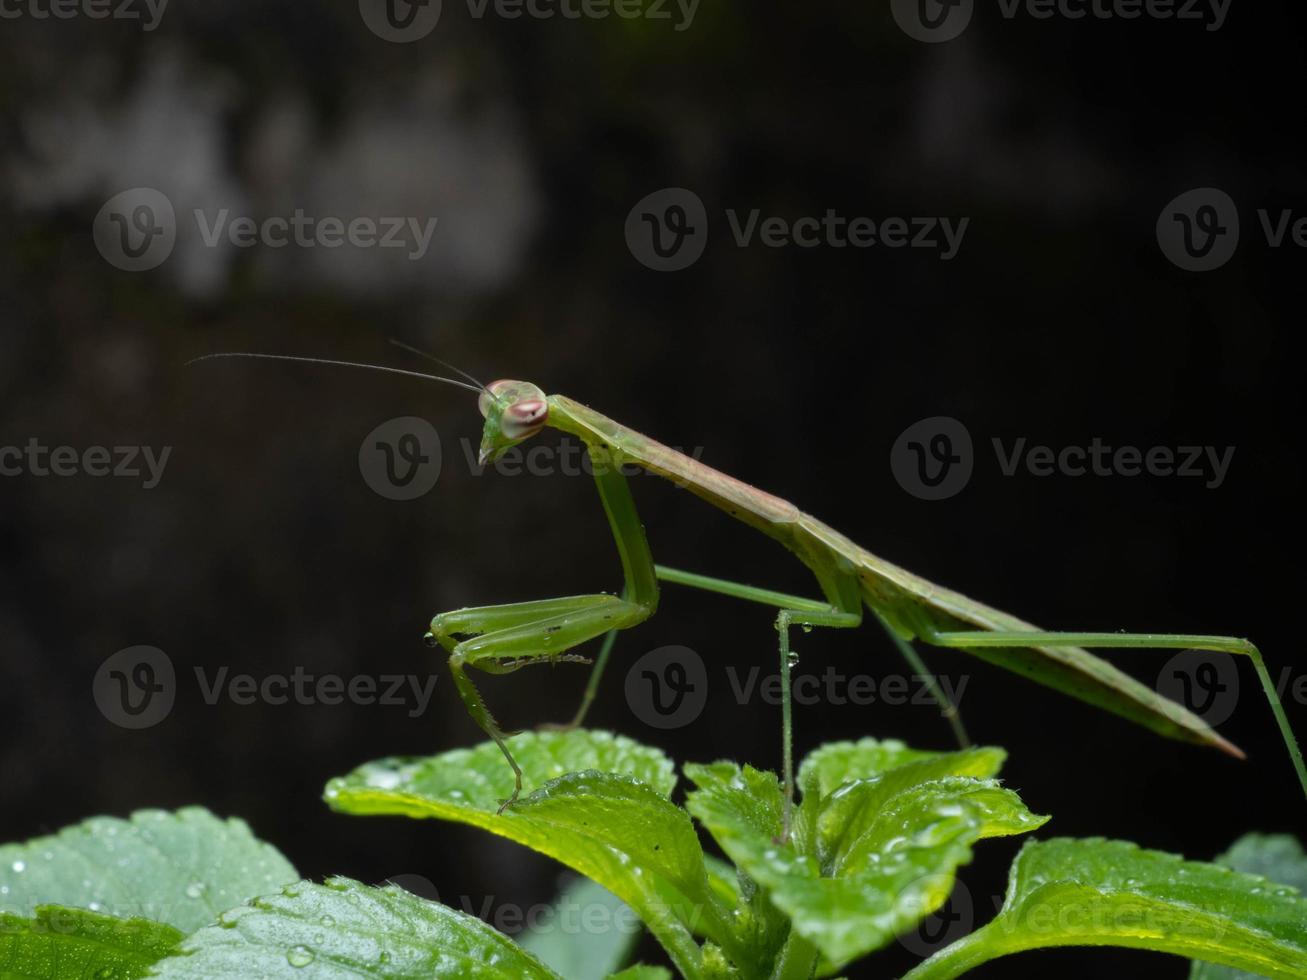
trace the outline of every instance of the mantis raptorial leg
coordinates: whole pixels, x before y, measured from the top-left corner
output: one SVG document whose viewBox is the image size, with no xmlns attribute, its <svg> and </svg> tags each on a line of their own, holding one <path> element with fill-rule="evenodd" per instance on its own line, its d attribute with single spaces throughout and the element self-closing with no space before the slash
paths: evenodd
<svg viewBox="0 0 1307 980">
<path fill-rule="evenodd" d="M 620 556 L 625 580 L 625 598 L 602 593 L 495 606 L 467 608 L 435 616 L 427 640 L 450 651 L 449 664 L 457 689 L 474 720 L 498 746 L 515 773 L 515 789 L 502 804 L 499 812 L 516 801 L 522 789 L 522 774 L 507 745 L 507 734 L 500 728 L 466 670 L 472 667 L 491 673 L 505 673 L 530 663 L 572 659 L 564 651 L 608 632 L 631 627 L 653 615 L 658 603 L 658 587 L 649 547 L 626 480 L 601 448 L 589 447 L 599 491 Z"/>
</svg>

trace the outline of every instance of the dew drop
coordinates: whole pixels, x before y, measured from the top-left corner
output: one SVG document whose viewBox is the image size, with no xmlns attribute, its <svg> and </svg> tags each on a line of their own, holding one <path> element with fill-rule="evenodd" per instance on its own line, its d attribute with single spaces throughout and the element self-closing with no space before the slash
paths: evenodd
<svg viewBox="0 0 1307 980">
<path fill-rule="evenodd" d="M 331 927 L 335 925 L 335 919 L 330 915 L 323 915 L 320 920 L 321 924 L 328 927 Z"/>
<path fill-rule="evenodd" d="M 204 882 L 198 881 L 192 881 L 185 887 L 185 893 L 188 898 L 195 899 L 199 899 L 205 894 L 207 887 Z"/>
<path fill-rule="evenodd" d="M 20 860 L 15 860 L 11 866 L 14 873 L 22 873 L 26 868 L 26 863 Z"/>
<path fill-rule="evenodd" d="M 310 965 L 314 959 L 314 952 L 307 947 L 302 945 L 296 945 L 289 950 L 287 954 L 287 962 L 293 967 L 300 968 Z"/>
</svg>

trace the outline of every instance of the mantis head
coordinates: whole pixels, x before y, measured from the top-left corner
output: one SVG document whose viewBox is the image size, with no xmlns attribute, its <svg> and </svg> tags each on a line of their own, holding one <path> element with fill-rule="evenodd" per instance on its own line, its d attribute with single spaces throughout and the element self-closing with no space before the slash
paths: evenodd
<svg viewBox="0 0 1307 980">
<path fill-rule="evenodd" d="M 482 465 L 497 458 L 506 450 L 537 434 L 545 426 L 549 412 L 549 405 L 543 390 L 528 382 L 513 380 L 499 380 L 488 385 L 479 397 L 478 407 L 485 420 L 479 458 Z"/>
</svg>

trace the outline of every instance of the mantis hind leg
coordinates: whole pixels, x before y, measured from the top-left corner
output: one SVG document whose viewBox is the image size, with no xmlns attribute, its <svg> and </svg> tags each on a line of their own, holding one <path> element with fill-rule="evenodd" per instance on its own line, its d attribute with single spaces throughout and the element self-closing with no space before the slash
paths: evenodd
<svg viewBox="0 0 1307 980">
<path fill-rule="evenodd" d="M 941 632 L 922 637 L 926 642 L 939 646 L 965 649 L 986 648 L 1073 647 L 1107 649 L 1168 649 L 1213 651 L 1249 657 L 1253 664 L 1305 794 L 1307 794 L 1307 771 L 1297 739 L 1289 723 L 1273 681 L 1258 648 L 1244 638 L 1200 635 L 1019 631 L 1009 632 L 967 631 L 963 632 Z M 1231 745 L 1227 750 L 1242 756 Z"/>
<path fill-rule="evenodd" d="M 856 628 L 863 621 L 861 604 L 844 609 L 827 602 L 799 597 L 657 565 L 655 570 L 660 580 L 780 608 L 774 623 L 779 634 L 782 719 L 784 799 L 782 821 L 782 840 L 789 840 L 794 800 L 793 727 L 791 686 L 792 652 L 790 648 L 790 630 L 792 626 L 842 628 Z"/>
</svg>

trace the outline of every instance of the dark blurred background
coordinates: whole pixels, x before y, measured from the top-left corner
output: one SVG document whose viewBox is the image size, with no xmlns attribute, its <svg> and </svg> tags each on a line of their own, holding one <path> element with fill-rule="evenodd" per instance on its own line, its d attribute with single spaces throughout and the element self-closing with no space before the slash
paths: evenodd
<svg viewBox="0 0 1307 980">
<path fill-rule="evenodd" d="M 133 20 L 6 18 L 0 30 L 0 447 L 172 447 L 160 479 L 39 475 L 25 464 L 0 480 L 0 840 L 25 839 L 95 814 L 197 803 L 247 820 L 310 877 L 423 875 L 447 902 L 542 903 L 557 887 L 558 865 L 487 835 L 442 824 L 339 817 L 319 801 L 324 781 L 370 759 L 471 745 L 481 738 L 421 634 L 437 610 L 619 587 L 619 568 L 592 485 L 585 476 L 478 474 L 463 458 L 481 423 L 470 393 L 366 372 L 237 361 L 182 365 L 210 351 L 252 350 L 431 367 L 386 343 L 396 337 L 489 378 L 528 377 L 800 505 L 887 559 L 1049 628 L 1226 633 L 1252 637 L 1291 682 L 1303 673 L 1298 550 L 1302 524 L 1301 247 L 1270 248 L 1256 211 L 1304 208 L 1301 4 L 1235 1 L 1223 21 L 1036 18 L 981 2 L 961 37 L 933 45 L 909 37 L 886 4 L 703 2 L 683 31 L 671 20 L 476 17 L 449 0 L 429 36 L 394 44 L 370 29 L 355 2 L 173 2 L 150 31 Z M 1209 859 L 1248 829 L 1301 832 L 1305 804 L 1251 668 L 1241 663 L 1221 731 L 1249 752 L 1246 764 L 1165 739 L 959 654 L 925 651 L 930 664 L 964 688 L 963 714 L 975 739 L 1010 749 L 1006 779 L 1059 835 L 1107 835 Z M 623 635 L 591 722 L 654 743 L 682 761 L 729 757 L 773 769 L 779 762 L 779 709 L 732 696 L 726 667 L 776 669 L 771 614 L 733 601 L 667 588 L 658 617 Z M 659 561 L 810 594 L 806 571 L 776 546 L 660 480 L 632 481 Z M 207 245 L 192 213 L 438 219 L 427 253 L 413 261 L 404 249 Z M 431 706 L 206 704 L 193 670 L 438 677 Z M 1003 475 L 991 443 L 1237 447 L 1226 478 Z M 726 214 L 967 218 L 961 249 L 737 246 Z M 666 731 L 643 724 L 622 693 L 627 669 L 641 654 L 670 643 L 692 647 L 708 666 L 709 702 L 692 724 Z M 1187 272 L 1163 254 L 1155 229 L 1169 200 L 1204 186 L 1227 192 L 1241 219 L 1240 247 L 1220 269 Z M 406 415 L 428 419 L 444 446 L 439 480 L 417 500 L 389 500 L 360 475 L 360 444 L 379 424 Z M 947 500 L 920 500 L 894 478 L 891 449 L 907 427 L 935 415 L 957 418 L 974 439 L 974 474 Z M 96 707 L 96 674 L 110 654 L 141 644 L 164 650 L 177 672 L 175 707 L 155 725 L 127 730 Z M 634 205 L 667 186 L 694 192 L 709 216 L 703 256 L 679 272 L 648 269 L 623 231 Z M 882 704 L 799 707 L 798 748 L 871 734 L 947 749 L 950 735 L 933 708 Z M 585 670 L 568 666 L 486 680 L 484 691 L 507 726 L 568 718 L 584 686 Z M 140 202 L 106 218 L 105 202 L 132 188 L 154 188 L 175 207 L 176 244 L 157 268 L 129 272 L 105 256 Z M 1144 953 L 1061 951 L 1005 960 L 976 975 L 1097 977 L 1112 969 L 1179 979 L 1186 964 Z M 874 627 L 801 636 L 802 672 L 903 673 L 888 642 Z M 989 916 L 1017 841 L 984 842 L 964 876 L 981 920 Z M 1119 653 L 1113 659 L 1154 687 L 1171 653 Z M 856 974 L 890 977 L 915 960 L 896 946 Z M 1289 717 L 1307 732 L 1307 708 L 1290 698 Z"/>
</svg>

